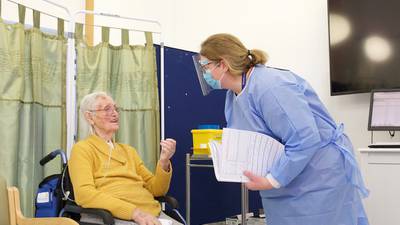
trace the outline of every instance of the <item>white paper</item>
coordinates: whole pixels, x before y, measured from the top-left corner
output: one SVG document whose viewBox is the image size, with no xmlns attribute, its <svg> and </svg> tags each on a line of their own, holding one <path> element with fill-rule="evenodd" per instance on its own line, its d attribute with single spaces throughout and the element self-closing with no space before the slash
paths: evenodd
<svg viewBox="0 0 400 225">
<path fill-rule="evenodd" d="M 264 134 L 249 131 L 226 128 L 224 128 L 222 136 L 222 145 L 216 141 L 211 141 L 209 144 L 211 152 L 211 156 L 213 161 L 215 175 L 218 181 L 237 182 L 247 182 L 248 178 L 242 174 L 246 170 L 247 170 L 259 176 L 266 176 L 274 164 L 281 156 L 284 151 L 284 146 L 274 139 Z"/>
</svg>

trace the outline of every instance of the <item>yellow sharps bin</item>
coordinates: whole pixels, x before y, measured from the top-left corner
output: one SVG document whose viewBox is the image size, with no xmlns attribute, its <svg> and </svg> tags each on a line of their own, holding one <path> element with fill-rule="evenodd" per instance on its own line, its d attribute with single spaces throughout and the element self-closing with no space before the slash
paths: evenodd
<svg viewBox="0 0 400 225">
<path fill-rule="evenodd" d="M 208 143 L 213 140 L 221 142 L 222 138 L 222 129 L 193 129 L 191 131 L 193 139 L 193 154 L 196 155 L 210 155 L 210 149 Z"/>
</svg>

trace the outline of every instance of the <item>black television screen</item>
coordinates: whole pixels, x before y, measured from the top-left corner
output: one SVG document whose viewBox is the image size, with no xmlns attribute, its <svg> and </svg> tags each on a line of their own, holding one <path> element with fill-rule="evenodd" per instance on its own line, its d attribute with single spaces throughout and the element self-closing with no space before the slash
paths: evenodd
<svg viewBox="0 0 400 225">
<path fill-rule="evenodd" d="M 391 89 L 400 87 L 400 27 L 399 23 L 400 19 L 400 0 L 328 0 L 330 59 L 330 77 L 331 95 L 336 95 L 369 92 L 373 89 Z"/>
</svg>

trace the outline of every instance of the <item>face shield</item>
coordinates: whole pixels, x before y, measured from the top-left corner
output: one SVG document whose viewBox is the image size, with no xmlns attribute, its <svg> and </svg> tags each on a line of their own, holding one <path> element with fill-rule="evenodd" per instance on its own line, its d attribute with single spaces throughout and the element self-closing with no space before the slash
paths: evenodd
<svg viewBox="0 0 400 225">
<path fill-rule="evenodd" d="M 201 88 L 202 92 L 204 96 L 208 95 L 213 89 L 206 81 L 203 74 L 206 72 L 204 67 L 210 63 L 211 62 L 206 59 L 205 60 L 201 60 L 201 58 L 200 54 L 197 54 L 192 56 L 194 65 L 196 70 L 197 75 Z"/>
</svg>

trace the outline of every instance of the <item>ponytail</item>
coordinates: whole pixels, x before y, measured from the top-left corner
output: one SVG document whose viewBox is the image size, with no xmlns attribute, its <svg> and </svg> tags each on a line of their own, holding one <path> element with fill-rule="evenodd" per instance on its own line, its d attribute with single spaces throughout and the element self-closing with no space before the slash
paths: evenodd
<svg viewBox="0 0 400 225">
<path fill-rule="evenodd" d="M 200 54 L 204 56 L 210 60 L 217 62 L 225 58 L 229 70 L 232 74 L 239 75 L 248 71 L 249 69 L 257 64 L 265 64 L 267 61 L 267 55 L 264 51 L 257 49 L 248 50 L 242 43 L 239 39 L 232 35 L 222 33 L 213 35 L 206 39 L 201 45 L 201 49 Z"/>
<path fill-rule="evenodd" d="M 248 50 L 249 66 L 250 67 L 251 67 L 257 64 L 265 64 L 267 61 L 268 57 L 266 53 L 264 51 L 256 49 L 252 49 L 254 50 Z"/>
</svg>

